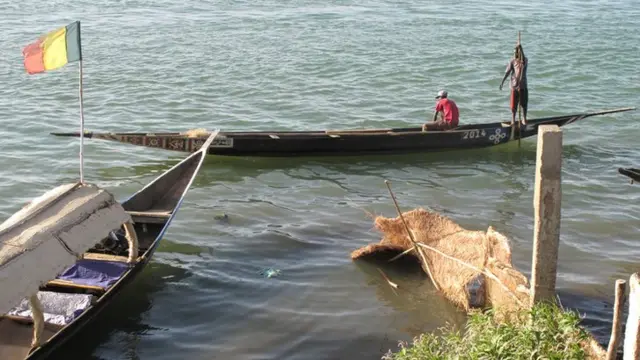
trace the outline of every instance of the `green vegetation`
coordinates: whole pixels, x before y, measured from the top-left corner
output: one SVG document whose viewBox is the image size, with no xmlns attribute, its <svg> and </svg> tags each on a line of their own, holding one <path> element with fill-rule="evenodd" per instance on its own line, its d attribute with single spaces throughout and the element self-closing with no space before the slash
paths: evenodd
<svg viewBox="0 0 640 360">
<path fill-rule="evenodd" d="M 579 326 L 580 318 L 577 313 L 563 310 L 552 304 L 539 304 L 528 311 L 524 311 L 516 316 L 516 320 L 500 323 L 495 321 L 491 310 L 484 312 L 476 311 L 469 316 L 464 335 L 448 327 L 441 330 L 442 334 L 424 334 L 414 339 L 413 344 L 400 343 L 400 349 L 396 353 L 388 352 L 382 360 L 420 360 L 453 359 L 460 360 L 503 359 L 517 360 L 522 359 L 585 359 L 587 355 L 579 343 L 588 340 L 588 333 Z"/>
</svg>

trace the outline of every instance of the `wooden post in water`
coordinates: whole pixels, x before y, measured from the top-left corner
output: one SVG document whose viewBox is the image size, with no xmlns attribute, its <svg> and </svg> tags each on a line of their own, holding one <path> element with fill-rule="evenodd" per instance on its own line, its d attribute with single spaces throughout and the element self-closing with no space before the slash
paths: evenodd
<svg viewBox="0 0 640 360">
<path fill-rule="evenodd" d="M 625 303 L 626 287 L 626 280 L 618 279 L 615 284 L 615 297 L 613 318 L 611 335 L 607 351 L 606 360 L 615 360 L 619 346 L 621 337 L 620 334 L 622 330 L 622 324 L 621 319 Z"/>
<path fill-rule="evenodd" d="M 534 239 L 531 284 L 531 305 L 540 301 L 555 301 L 555 292 L 561 212 L 561 174 L 562 152 L 562 132 L 557 125 L 539 125 L 538 132 L 537 153 L 534 196 Z"/>
<path fill-rule="evenodd" d="M 629 297 L 629 309 L 625 332 L 623 360 L 635 360 L 640 359 L 640 279 L 637 272 L 630 276 L 629 285 L 630 290 Z"/>
</svg>

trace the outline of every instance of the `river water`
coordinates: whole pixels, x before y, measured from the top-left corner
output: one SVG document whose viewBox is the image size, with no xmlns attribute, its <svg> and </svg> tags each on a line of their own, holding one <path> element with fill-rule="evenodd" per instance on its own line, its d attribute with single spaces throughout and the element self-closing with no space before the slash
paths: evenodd
<svg viewBox="0 0 640 360">
<path fill-rule="evenodd" d="M 48 132 L 78 130 L 78 63 L 47 74 L 28 76 L 23 69 L 20 49 L 40 35 L 76 20 L 82 20 L 85 114 L 86 128 L 98 131 L 180 131 L 196 128 L 234 130 L 367 128 L 418 125 L 431 116 L 435 93 L 444 87 L 459 105 L 462 124 L 509 119 L 508 90 L 497 90 L 519 30 L 529 60 L 530 118 L 636 105 L 640 91 L 640 11 L 633 1 L 477 1 L 462 4 L 416 1 L 224 1 L 124 0 L 111 2 L 0 0 L 0 117 L 3 155 L 0 159 L 0 214 L 4 219 L 46 189 L 78 178 L 78 139 L 54 138 Z M 402 156 L 292 159 L 208 158 L 151 264 L 105 313 L 64 349 L 70 357 L 102 359 L 374 359 L 413 336 L 449 323 L 460 324 L 464 317 L 438 296 L 424 277 L 385 270 L 403 289 L 395 294 L 371 265 L 351 262 L 349 252 L 380 239 L 369 214 L 396 216 L 383 180 L 389 179 L 403 209 L 423 207 L 441 212 L 467 228 L 481 230 L 491 225 L 511 238 L 515 265 L 528 276 L 531 268 L 535 140 L 483 150 Z M 604 344 L 608 338 L 614 281 L 637 271 L 640 189 L 616 172 L 618 167 L 637 166 L 638 111 L 587 119 L 564 128 L 562 224 L 558 287 L 563 304 L 585 314 L 585 322 Z M 88 139 L 85 148 L 85 177 L 124 198 L 183 157 L 176 153 Z M 259 273 L 268 267 L 281 270 L 279 277 L 265 278 Z M 227 213 L 228 222 L 215 219 Z"/>
</svg>

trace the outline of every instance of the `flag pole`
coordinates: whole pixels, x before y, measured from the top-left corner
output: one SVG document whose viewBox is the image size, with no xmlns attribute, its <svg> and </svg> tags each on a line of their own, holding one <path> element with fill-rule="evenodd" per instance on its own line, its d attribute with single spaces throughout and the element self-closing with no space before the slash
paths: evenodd
<svg viewBox="0 0 640 360">
<path fill-rule="evenodd" d="M 83 76 L 82 59 L 79 62 L 79 88 L 80 110 L 80 120 L 81 124 L 80 129 L 80 149 L 79 153 L 80 161 L 80 182 L 84 183 L 83 165 L 84 161 L 83 156 L 84 134 L 84 126 L 83 103 L 83 82 L 82 80 Z"/>
<path fill-rule="evenodd" d="M 80 167 L 80 183 L 84 183 L 84 174 L 83 170 L 84 164 L 83 152 L 84 140 L 84 124 L 83 101 L 83 75 L 82 56 L 80 56 L 79 63 L 79 91 L 80 113 L 80 149 L 79 153 Z M 80 31 L 80 28 L 77 30 Z"/>
</svg>

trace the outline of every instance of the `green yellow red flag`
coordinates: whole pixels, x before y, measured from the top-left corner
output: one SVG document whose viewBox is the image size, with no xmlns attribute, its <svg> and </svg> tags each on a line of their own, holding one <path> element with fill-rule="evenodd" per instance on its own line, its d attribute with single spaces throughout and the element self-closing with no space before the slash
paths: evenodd
<svg viewBox="0 0 640 360">
<path fill-rule="evenodd" d="M 50 32 L 24 48 L 22 52 L 24 59 L 24 66 L 28 74 L 35 74 L 60 68 L 70 62 L 82 60 L 80 28 L 80 21 L 76 21 L 66 26 Z"/>
</svg>

